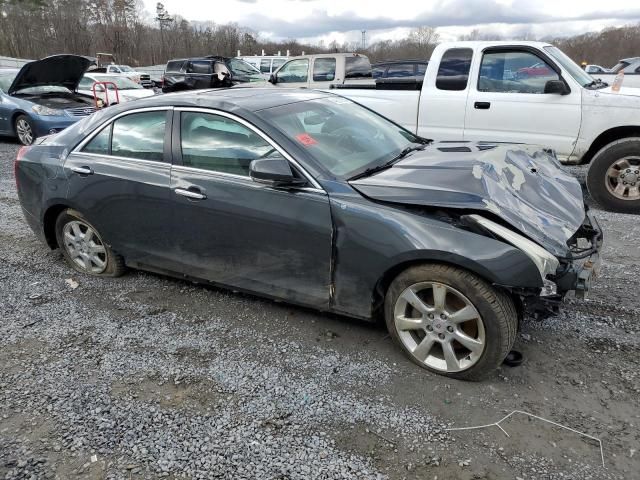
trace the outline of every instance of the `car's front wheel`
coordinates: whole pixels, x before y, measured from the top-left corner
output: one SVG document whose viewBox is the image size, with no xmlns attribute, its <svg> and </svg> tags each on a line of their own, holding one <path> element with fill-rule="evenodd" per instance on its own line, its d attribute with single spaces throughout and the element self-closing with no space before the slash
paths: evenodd
<svg viewBox="0 0 640 480">
<path fill-rule="evenodd" d="M 32 145 L 36 138 L 35 134 L 35 130 L 32 121 L 25 115 L 19 115 L 15 120 L 14 126 L 14 130 L 19 140 L 22 144 L 27 146 Z"/>
<path fill-rule="evenodd" d="M 62 251 L 64 257 L 68 264 L 78 271 L 89 275 L 114 277 L 122 275 L 126 269 L 123 258 L 114 252 L 110 246 L 105 242 L 97 229 L 78 212 L 68 208 L 60 214 L 56 221 L 55 229 L 57 242 Z"/>
<path fill-rule="evenodd" d="M 640 213 L 640 137 L 632 137 L 616 141 L 606 146 L 595 155 L 589 166 L 586 183 L 590 194 L 601 205 L 608 210 L 626 213 Z"/>
<path fill-rule="evenodd" d="M 413 362 L 424 368 L 436 373 L 459 379 L 480 380 L 499 366 L 509 352 L 514 343 L 517 329 L 517 314 L 511 298 L 474 274 L 452 266 L 440 264 L 425 264 L 412 267 L 399 274 L 390 285 L 385 298 L 385 313 L 386 323 L 391 336 Z"/>
</svg>

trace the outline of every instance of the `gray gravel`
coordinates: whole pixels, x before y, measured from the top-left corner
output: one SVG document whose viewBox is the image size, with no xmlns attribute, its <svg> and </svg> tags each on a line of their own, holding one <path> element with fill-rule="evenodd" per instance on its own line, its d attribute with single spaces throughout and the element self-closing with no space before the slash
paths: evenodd
<svg viewBox="0 0 640 480">
<path fill-rule="evenodd" d="M 22 218 L 13 179 L 12 164 L 18 145 L 0 142 L 0 478 L 216 478 L 279 479 L 476 478 L 615 479 L 630 478 L 639 470 L 639 382 L 637 279 L 639 275 L 638 217 L 600 213 L 608 234 L 604 269 L 589 302 L 570 302 L 559 317 L 542 322 L 526 321 L 517 346 L 528 359 L 521 368 L 500 370 L 496 376 L 480 384 L 457 382 L 423 372 L 402 357 L 382 327 L 135 271 L 122 278 L 105 280 L 78 276 L 63 263 L 60 253 L 49 251 L 34 238 Z M 508 438 L 497 429 L 446 433 L 448 426 L 466 426 L 494 422 L 514 409 L 529 411 L 604 439 L 607 469 L 600 468 L 598 447 L 565 431 L 517 417 L 507 423 Z M 74 290 L 66 280 L 73 278 L 80 285 Z"/>
</svg>

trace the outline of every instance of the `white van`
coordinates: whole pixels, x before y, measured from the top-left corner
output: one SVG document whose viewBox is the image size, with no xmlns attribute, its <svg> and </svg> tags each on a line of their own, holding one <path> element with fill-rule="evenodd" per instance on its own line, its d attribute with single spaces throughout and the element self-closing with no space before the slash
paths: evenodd
<svg viewBox="0 0 640 480">
<path fill-rule="evenodd" d="M 261 73 L 267 78 L 290 58 L 286 56 L 259 56 L 246 56 L 236 57 L 250 64 L 260 70 Z"/>
</svg>

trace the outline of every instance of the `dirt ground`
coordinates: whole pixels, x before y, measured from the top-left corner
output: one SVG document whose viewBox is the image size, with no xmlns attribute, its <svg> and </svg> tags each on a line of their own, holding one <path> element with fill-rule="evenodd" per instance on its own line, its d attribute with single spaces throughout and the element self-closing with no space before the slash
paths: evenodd
<svg viewBox="0 0 640 480">
<path fill-rule="evenodd" d="M 100 280 L 77 275 L 34 237 L 22 218 L 13 178 L 13 160 L 19 146 L 6 139 L 0 141 L 0 478 L 263 478 L 267 479 L 326 478 L 455 479 L 640 479 L 640 381 L 638 280 L 640 276 L 640 217 L 596 211 L 606 235 L 602 271 L 588 301 L 569 301 L 560 316 L 540 322 L 527 318 L 515 345 L 526 357 L 520 368 L 504 367 L 483 383 L 465 383 L 430 374 L 406 360 L 390 339 L 384 327 L 140 272 L 131 272 L 119 279 Z M 446 429 L 494 423 L 514 410 L 528 412 L 602 439 L 605 468 L 597 442 L 519 413 L 500 424 L 509 436 L 496 427 L 456 432 Z M 585 170 L 572 168 L 580 178 Z"/>
</svg>

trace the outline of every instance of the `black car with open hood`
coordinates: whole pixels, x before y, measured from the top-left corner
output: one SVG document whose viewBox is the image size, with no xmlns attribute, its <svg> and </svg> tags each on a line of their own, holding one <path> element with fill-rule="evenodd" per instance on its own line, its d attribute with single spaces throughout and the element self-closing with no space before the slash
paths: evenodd
<svg viewBox="0 0 640 480">
<path fill-rule="evenodd" d="M 82 56 L 66 54 L 48 56 L 40 60 L 30 62 L 24 65 L 20 70 L 13 81 L 7 92 L 11 95 L 21 90 L 34 87 L 53 86 L 59 86 L 64 87 L 74 93 L 82 77 L 86 71 L 95 61 L 93 58 Z"/>
</svg>

